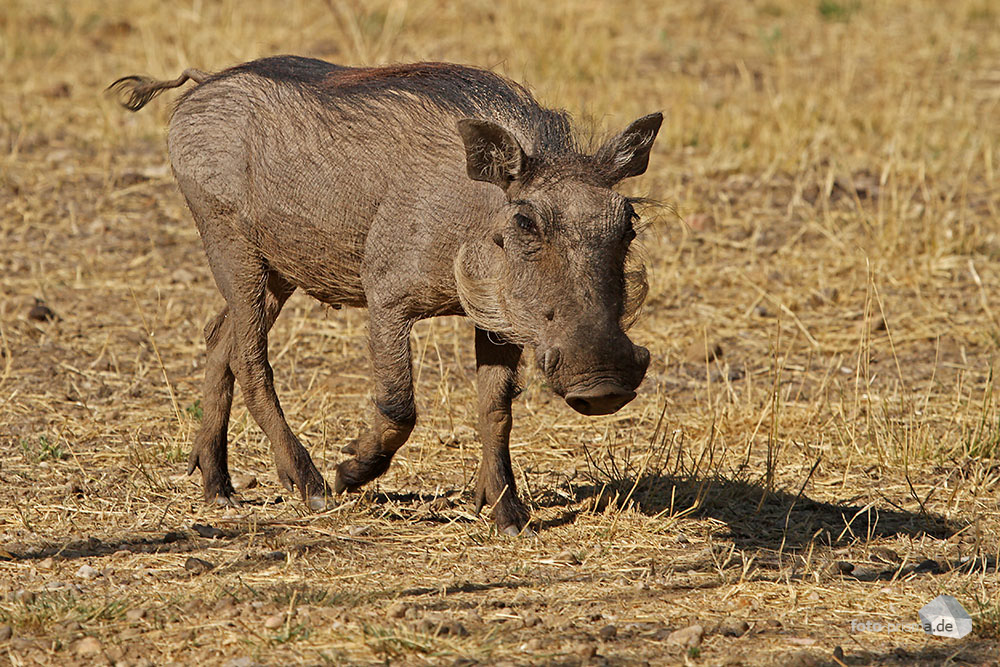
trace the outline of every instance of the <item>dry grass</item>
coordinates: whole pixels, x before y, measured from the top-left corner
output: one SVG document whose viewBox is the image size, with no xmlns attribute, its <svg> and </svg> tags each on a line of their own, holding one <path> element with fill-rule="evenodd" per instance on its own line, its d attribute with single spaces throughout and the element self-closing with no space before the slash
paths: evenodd
<svg viewBox="0 0 1000 667">
<path fill-rule="evenodd" d="M 223 663 L 235 657 L 266 663 L 561 663 L 985 664 L 998 659 L 1000 403 L 993 389 L 999 307 L 1000 9 L 988 0 L 885 2 L 422 2 L 398 0 L 261 3 L 192 0 L 178 3 L 6 0 L 0 20 L 0 440 L 7 450 L 0 469 L 1 620 L 14 630 L 0 650 L 14 665 L 106 659 L 124 664 Z M 368 492 L 323 515 L 308 515 L 275 484 L 267 444 L 238 400 L 231 429 L 233 468 L 258 481 L 240 512 L 206 509 L 197 483 L 181 474 L 199 413 L 201 326 L 221 304 L 187 213 L 168 172 L 163 139 L 169 102 L 129 115 L 100 94 L 107 82 L 134 71 L 169 78 L 189 66 L 210 69 L 281 51 L 354 63 L 438 59 L 490 66 L 528 83 L 548 103 L 565 106 L 596 132 L 659 108 L 667 116 L 648 172 L 628 189 L 675 205 L 680 218 L 660 213 L 645 237 L 652 285 L 648 305 L 634 335 L 655 357 L 638 399 L 618 415 L 590 420 L 574 415 L 527 370 L 527 388 L 515 407 L 514 455 L 517 474 L 543 528 L 536 539 L 508 540 L 468 513 L 477 456 L 471 327 L 457 318 L 422 323 L 415 333 L 420 424 L 390 472 Z M 331 312 L 296 294 L 273 331 L 272 360 L 286 413 L 328 475 L 343 443 L 364 428 L 369 387 L 362 312 Z M 852 632 L 851 621 L 913 622 L 920 606 L 943 591 L 957 596 L 978 619 L 975 633 L 958 642 L 909 633 Z M 708 629 L 700 648 L 686 651 L 663 640 L 667 631 L 698 622 Z M 751 631 L 738 639 L 711 630 L 727 616 L 748 621 Z M 37 296 L 60 317 L 43 323 L 27 316 Z M 191 555 L 216 565 L 201 575 L 184 569 Z M 221 538 L 200 537 L 194 522 L 222 529 Z M 705 364 L 703 351 L 719 345 L 723 354 Z"/>
</svg>

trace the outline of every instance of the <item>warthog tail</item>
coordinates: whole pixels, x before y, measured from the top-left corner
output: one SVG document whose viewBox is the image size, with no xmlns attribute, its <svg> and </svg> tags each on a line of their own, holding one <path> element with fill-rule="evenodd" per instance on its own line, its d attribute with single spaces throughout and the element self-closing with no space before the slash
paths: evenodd
<svg viewBox="0 0 1000 667">
<path fill-rule="evenodd" d="M 164 81 L 158 81 L 146 76 L 134 75 L 123 77 L 110 84 L 106 90 L 111 91 L 120 96 L 119 103 L 128 110 L 135 112 L 141 109 L 152 99 L 165 89 L 176 88 L 191 80 L 199 84 L 203 83 L 210 75 L 202 71 L 189 68 L 174 80 Z"/>
</svg>

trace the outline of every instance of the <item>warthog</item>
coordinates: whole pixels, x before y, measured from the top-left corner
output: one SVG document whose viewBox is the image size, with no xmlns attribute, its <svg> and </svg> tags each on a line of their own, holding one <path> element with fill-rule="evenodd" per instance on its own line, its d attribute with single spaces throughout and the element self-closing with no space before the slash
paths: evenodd
<svg viewBox="0 0 1000 667">
<path fill-rule="evenodd" d="M 439 62 L 367 68 L 344 67 L 313 59 L 284 56 L 251 61 L 211 75 L 190 69 L 171 82 L 130 75 L 111 84 L 129 110 L 137 111 L 162 90 L 196 82 L 179 100 L 170 124 L 168 144 L 173 171 L 199 229 L 214 277 L 227 305 L 206 326 L 207 357 L 202 423 L 189 458 L 189 473 L 201 469 L 206 501 L 235 505 L 227 460 L 227 431 L 235 378 L 250 412 L 270 440 L 279 479 L 289 490 L 296 486 L 309 508 L 324 508 L 331 491 L 282 414 L 266 352 L 268 333 L 286 300 L 298 288 L 332 306 L 367 307 L 369 344 L 374 376 L 374 414 L 367 434 L 343 448 L 351 456 L 337 466 L 334 491 L 355 490 L 384 473 L 416 424 L 409 331 L 418 319 L 444 315 L 466 315 L 474 322 L 482 457 L 475 494 L 477 511 L 489 505 L 499 529 L 513 535 L 525 528 L 529 514 L 517 495 L 508 449 L 517 371 L 524 346 L 531 347 L 549 386 L 578 412 L 588 415 L 612 414 L 632 399 L 649 363 L 649 351 L 633 344 L 624 332 L 646 295 L 645 273 L 628 258 L 637 217 L 630 199 L 611 190 L 620 180 L 643 173 L 663 115 L 642 116 L 591 154 L 578 147 L 566 112 L 541 107 L 524 87 L 489 71 Z"/>
</svg>

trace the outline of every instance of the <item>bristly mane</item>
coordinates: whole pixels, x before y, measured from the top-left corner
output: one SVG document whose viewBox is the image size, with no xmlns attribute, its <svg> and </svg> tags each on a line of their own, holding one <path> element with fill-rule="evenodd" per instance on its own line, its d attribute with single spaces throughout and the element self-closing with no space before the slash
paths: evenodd
<svg viewBox="0 0 1000 667">
<path fill-rule="evenodd" d="M 493 72 L 476 68 L 446 63 L 427 62 L 366 68 L 340 66 L 316 59 L 293 56 L 273 56 L 238 65 L 213 75 L 210 80 L 217 80 L 244 73 L 251 73 L 284 85 L 293 87 L 332 106 L 357 108 L 374 99 L 397 96 L 426 101 L 462 116 L 494 120 L 514 129 L 521 129 L 534 140 L 535 146 L 525 146 L 526 150 L 551 156 L 576 154 L 578 150 L 568 114 L 561 110 L 546 109 L 537 103 L 526 88 Z"/>
</svg>

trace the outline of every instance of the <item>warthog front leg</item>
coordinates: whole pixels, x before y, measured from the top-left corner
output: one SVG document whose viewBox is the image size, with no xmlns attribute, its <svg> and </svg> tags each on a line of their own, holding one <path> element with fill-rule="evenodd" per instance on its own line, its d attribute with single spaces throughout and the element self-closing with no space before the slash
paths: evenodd
<svg viewBox="0 0 1000 667">
<path fill-rule="evenodd" d="M 522 349 L 519 345 L 495 342 L 492 335 L 477 327 L 475 337 L 479 405 L 479 435 L 483 448 L 475 495 L 477 513 L 485 506 L 492 506 L 492 516 L 499 529 L 509 535 L 517 535 L 525 528 L 530 514 L 518 497 L 509 452 L 509 441 L 512 425 L 511 403 L 517 391 L 516 373 Z"/>
<path fill-rule="evenodd" d="M 339 464 L 334 485 L 335 492 L 355 491 L 368 482 L 382 475 L 388 468 L 396 451 L 406 442 L 415 424 L 416 414 L 412 381 L 412 367 L 409 337 L 413 321 L 370 304 L 369 309 L 369 343 L 375 383 L 375 412 L 370 429 L 360 438 L 346 446 L 343 451 L 354 457 Z"/>
</svg>

